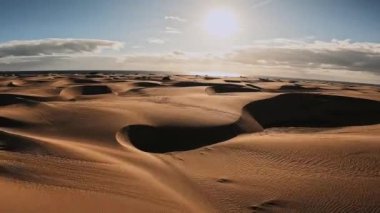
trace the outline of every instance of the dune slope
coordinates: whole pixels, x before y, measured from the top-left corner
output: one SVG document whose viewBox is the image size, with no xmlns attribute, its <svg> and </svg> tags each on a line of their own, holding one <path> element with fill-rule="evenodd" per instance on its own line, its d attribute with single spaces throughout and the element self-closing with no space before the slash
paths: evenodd
<svg viewBox="0 0 380 213">
<path fill-rule="evenodd" d="M 380 212 L 380 195 L 377 189 L 380 185 L 380 91 L 378 86 L 324 82 L 246 78 L 231 78 L 131 73 L 67 73 L 15 75 L 3 76 L 0 81 L 0 192 L 0 212 L 218 212 Z"/>
</svg>

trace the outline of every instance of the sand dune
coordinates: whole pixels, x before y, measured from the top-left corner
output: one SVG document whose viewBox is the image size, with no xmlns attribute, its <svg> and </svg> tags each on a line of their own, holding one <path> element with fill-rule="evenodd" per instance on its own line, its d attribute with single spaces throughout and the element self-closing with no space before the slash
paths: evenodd
<svg viewBox="0 0 380 213">
<path fill-rule="evenodd" d="M 17 104 L 25 105 L 29 106 L 33 106 L 38 104 L 43 101 L 47 101 L 52 100 L 48 97 L 34 96 L 21 95 L 17 94 L 0 94 L 0 106 L 5 106 Z"/>
<path fill-rule="evenodd" d="M 219 212 L 380 212 L 380 195 L 377 189 L 380 185 L 380 95 L 378 86 L 340 83 L 247 78 L 232 78 L 133 73 L 67 73 L 34 74 L 7 76 L 0 77 L 0 188 L 0 212 Z"/>
<path fill-rule="evenodd" d="M 237 121 L 233 123 L 224 125 L 200 127 L 186 126 L 164 126 L 156 127 L 145 125 L 133 125 L 125 127 L 116 134 L 121 144 L 130 143 L 137 148 L 146 152 L 161 153 L 177 151 L 183 151 L 190 150 L 228 140 L 241 134 L 248 133 L 259 132 L 264 129 L 253 118 L 246 114 L 244 118 L 242 117 Z"/>
<path fill-rule="evenodd" d="M 248 104 L 245 108 L 264 128 L 276 127 L 335 127 L 352 126 L 376 124 L 380 123 L 380 102 L 376 101 L 356 98 L 315 94 L 302 94 L 293 93 L 289 94 L 283 94 L 269 99 L 257 101 Z"/>
<path fill-rule="evenodd" d="M 133 83 L 134 86 L 139 87 L 158 87 L 162 85 L 158 82 L 153 82 L 153 81 L 151 82 L 148 81 L 144 82 L 137 82 Z"/>
<path fill-rule="evenodd" d="M 74 86 L 66 88 L 63 89 L 60 93 L 61 97 L 62 97 L 66 99 L 74 99 L 80 96 L 85 95 L 98 95 L 112 93 L 112 91 L 108 86 L 104 85 L 88 85 L 84 86 Z"/>
<path fill-rule="evenodd" d="M 136 147 L 144 151 L 160 153 L 162 152 L 183 151 L 189 150 L 219 142 L 225 141 L 236 136 L 241 133 L 241 130 L 232 125 L 216 126 L 206 128 L 176 127 L 156 127 L 141 125 L 133 125 L 122 129 L 120 134 L 125 134 L 130 142 Z M 160 140 L 160 144 L 156 142 Z"/>
<path fill-rule="evenodd" d="M 251 87 L 247 87 L 239 85 L 215 85 L 217 86 L 212 86 L 207 88 L 206 91 L 208 94 L 223 93 L 244 92 L 257 92 L 261 90 L 256 88 Z"/>
<path fill-rule="evenodd" d="M 280 87 L 280 90 L 283 92 L 287 91 L 288 92 L 307 92 L 307 91 L 311 92 L 320 90 L 320 88 L 316 87 L 306 87 L 299 84 L 292 84 L 290 85 L 284 85 Z"/>
<path fill-rule="evenodd" d="M 99 81 L 94 80 L 90 79 L 74 78 L 69 78 L 63 77 L 65 78 L 61 78 L 55 81 L 51 82 L 51 86 L 62 87 L 69 85 L 78 84 L 90 84 L 99 83 Z"/>
</svg>

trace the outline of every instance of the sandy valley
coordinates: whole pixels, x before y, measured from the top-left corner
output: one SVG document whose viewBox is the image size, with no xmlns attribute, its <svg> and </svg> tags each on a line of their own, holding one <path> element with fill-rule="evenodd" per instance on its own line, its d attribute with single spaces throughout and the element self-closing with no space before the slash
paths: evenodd
<svg viewBox="0 0 380 213">
<path fill-rule="evenodd" d="M 380 87 L 372 85 L 315 81 L 238 77 L 214 77 L 133 73 L 97 73 L 64 73 L 3 75 L 0 80 L 0 212 L 248 212 L 380 212 Z"/>
</svg>

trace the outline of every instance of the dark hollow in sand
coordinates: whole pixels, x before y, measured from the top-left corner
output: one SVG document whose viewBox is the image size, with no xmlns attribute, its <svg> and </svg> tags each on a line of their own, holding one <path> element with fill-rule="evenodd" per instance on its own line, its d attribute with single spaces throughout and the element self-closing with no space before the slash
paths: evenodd
<svg viewBox="0 0 380 213">
<path fill-rule="evenodd" d="M 230 124 L 215 126 L 200 127 L 166 126 L 132 125 L 123 128 L 118 133 L 124 136 L 124 140 L 143 151 L 155 153 L 163 153 L 175 151 L 185 151 L 194 149 L 225 141 L 242 134 L 262 131 L 263 128 L 280 127 L 337 127 L 355 125 L 367 125 L 380 123 L 380 102 L 371 100 L 336 96 L 302 93 L 296 93 L 294 94 L 284 94 L 271 98 L 250 103 L 243 108 L 241 116 L 238 121 Z"/>
<path fill-rule="evenodd" d="M 310 94 L 290 93 L 288 94 L 284 94 L 268 99 L 253 102 L 245 106 L 244 109 L 250 113 L 264 128 L 277 127 L 339 127 L 344 126 L 367 125 L 376 124 L 380 123 L 380 102 L 378 101 L 356 98 L 315 94 Z"/>
<path fill-rule="evenodd" d="M 12 152 L 29 153 L 48 154 L 49 152 L 40 144 L 38 142 L 28 138 L 17 135 L 11 134 L 6 132 L 0 131 L 0 150 L 3 150 Z"/>
<path fill-rule="evenodd" d="M 295 84 L 291 85 L 285 85 L 281 86 L 279 90 L 281 90 L 283 92 L 312 92 L 320 90 L 320 88 L 312 87 L 308 88 L 298 84 Z"/>
<path fill-rule="evenodd" d="M 136 82 L 135 81 L 134 86 L 141 87 L 148 87 L 146 88 L 153 87 L 158 87 L 162 86 L 161 84 L 157 82 L 158 83 L 154 82 Z"/>
<path fill-rule="evenodd" d="M 262 131 L 264 129 L 248 114 L 243 111 L 240 117 L 236 122 L 223 125 L 209 126 L 199 126 L 195 127 L 191 126 L 160 126 L 138 125 L 132 125 L 124 127 L 116 134 L 116 138 L 122 145 L 126 143 L 131 144 L 142 151 L 154 153 L 163 153 L 177 151 L 185 151 L 195 149 L 228 140 L 242 134 Z"/>
<path fill-rule="evenodd" d="M 63 96 L 74 96 L 72 97 L 83 95 L 96 95 L 107 94 L 112 93 L 112 91 L 108 86 L 104 85 L 88 85 L 84 86 L 74 86 L 63 89 L 60 94 Z"/>
<path fill-rule="evenodd" d="M 241 129 L 234 125 L 230 125 L 207 127 L 172 127 L 168 126 L 156 127 L 145 125 L 131 125 L 122 130 L 123 134 L 128 136 L 129 141 L 137 148 L 143 151 L 157 153 L 162 153 L 176 151 L 182 151 L 194 149 L 227 140 L 236 136 L 242 133 Z"/>
<path fill-rule="evenodd" d="M 250 87 L 246 87 L 239 85 L 215 85 L 217 86 L 212 86 L 207 88 L 206 91 L 208 94 L 221 93 L 232 93 L 237 92 L 235 93 L 242 92 L 258 92 L 261 90 L 259 89 Z"/>
<path fill-rule="evenodd" d="M 13 119 L 8 118 L 0 116 L 0 127 L 19 127 L 26 126 L 26 122 L 25 124 L 24 122 Z"/>
<path fill-rule="evenodd" d="M 83 86 L 81 87 L 83 96 L 84 95 L 92 95 L 103 94 L 112 93 L 112 91 L 109 87 L 102 85 L 94 85 L 92 86 Z"/>
<path fill-rule="evenodd" d="M 42 101 L 47 101 L 48 99 L 48 98 L 32 96 L 21 95 L 15 94 L 0 94 L 0 106 L 4 106 L 16 104 L 23 104 L 29 106 L 33 106 L 37 105 Z"/>
</svg>

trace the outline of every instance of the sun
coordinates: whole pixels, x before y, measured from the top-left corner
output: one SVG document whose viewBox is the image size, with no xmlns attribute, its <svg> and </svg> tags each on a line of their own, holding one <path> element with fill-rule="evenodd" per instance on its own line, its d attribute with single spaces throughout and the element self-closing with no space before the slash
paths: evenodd
<svg viewBox="0 0 380 213">
<path fill-rule="evenodd" d="M 239 28 L 238 21 L 235 14 L 232 10 L 224 9 L 225 8 L 221 9 L 215 9 L 209 12 L 205 18 L 204 21 L 203 26 L 206 32 L 210 34 L 211 36 L 219 38 L 227 38 L 237 33 Z"/>
</svg>

